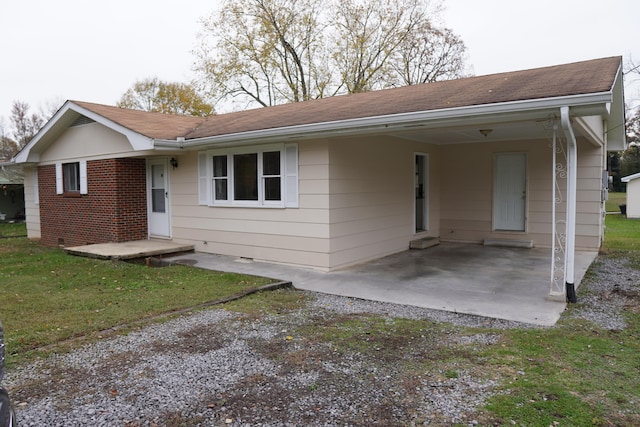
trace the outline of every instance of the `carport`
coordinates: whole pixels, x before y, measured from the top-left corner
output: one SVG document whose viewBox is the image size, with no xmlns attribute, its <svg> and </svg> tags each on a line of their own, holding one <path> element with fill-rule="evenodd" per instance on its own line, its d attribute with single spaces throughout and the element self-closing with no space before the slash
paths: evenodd
<svg viewBox="0 0 640 427">
<path fill-rule="evenodd" d="M 370 300 L 387 302 L 509 320 L 539 325 L 550 326 L 556 323 L 566 306 L 566 302 L 549 299 L 549 281 L 551 266 L 551 248 L 537 248 L 490 247 L 479 245 L 444 243 L 425 250 L 410 250 L 346 269 L 328 273 L 289 266 L 253 261 L 247 259 L 201 253 L 191 253 L 169 258 L 172 262 L 188 264 L 207 269 L 256 275 L 293 282 L 294 288 Z M 588 267 L 598 254 L 593 252 L 576 252 L 575 261 L 576 286 L 580 283 Z"/>
</svg>

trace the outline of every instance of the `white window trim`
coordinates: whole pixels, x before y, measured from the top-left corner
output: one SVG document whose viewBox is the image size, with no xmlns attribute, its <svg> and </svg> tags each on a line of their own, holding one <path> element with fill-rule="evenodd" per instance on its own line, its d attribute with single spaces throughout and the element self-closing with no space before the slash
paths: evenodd
<svg viewBox="0 0 640 427">
<path fill-rule="evenodd" d="M 198 192 L 199 204 L 215 207 L 248 207 L 273 208 L 298 207 L 298 153 L 297 144 L 282 144 L 210 150 L 198 153 Z M 258 190 L 258 201 L 234 200 L 234 192 L 235 186 L 234 179 L 233 156 L 240 154 L 258 154 L 257 168 Z M 263 175 L 263 153 L 278 151 L 280 155 L 280 187 L 281 201 L 265 200 L 264 189 L 265 178 L 271 177 Z M 216 156 L 227 156 L 227 200 L 215 200 L 215 190 L 213 172 L 213 163 L 212 158 Z"/>
<path fill-rule="evenodd" d="M 87 160 L 83 160 L 78 162 L 64 162 L 64 164 L 69 163 L 79 163 L 79 168 L 80 194 L 88 194 L 87 167 Z M 56 194 L 64 194 L 63 167 L 63 163 L 55 163 L 56 177 Z"/>
</svg>

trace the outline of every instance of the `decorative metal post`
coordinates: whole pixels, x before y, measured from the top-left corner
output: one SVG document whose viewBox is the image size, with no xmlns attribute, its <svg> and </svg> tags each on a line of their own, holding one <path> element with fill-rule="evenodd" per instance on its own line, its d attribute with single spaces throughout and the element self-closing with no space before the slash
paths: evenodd
<svg viewBox="0 0 640 427">
<path fill-rule="evenodd" d="M 558 138 L 557 132 L 559 127 L 554 117 L 551 122 L 552 128 L 552 176 L 552 243 L 551 266 L 551 275 L 549 297 L 550 299 L 566 300 L 565 272 L 566 250 L 566 220 L 562 219 L 565 215 L 559 215 L 557 211 L 564 207 L 566 213 L 566 200 L 563 193 L 562 188 L 566 188 L 567 178 L 567 161 L 566 138 Z"/>
</svg>

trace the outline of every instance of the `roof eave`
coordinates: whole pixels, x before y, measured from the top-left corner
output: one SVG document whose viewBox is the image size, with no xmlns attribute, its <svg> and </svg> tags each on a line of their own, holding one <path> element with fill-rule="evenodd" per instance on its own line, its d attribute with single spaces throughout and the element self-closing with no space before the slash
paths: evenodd
<svg viewBox="0 0 640 427">
<path fill-rule="evenodd" d="M 636 173 L 636 174 L 629 175 L 621 178 L 621 182 L 627 183 L 633 180 L 638 179 L 640 178 L 640 173 Z"/>
<path fill-rule="evenodd" d="M 620 65 L 613 85 L 611 91 L 612 100 L 609 106 L 609 114 L 607 124 L 607 151 L 622 151 L 627 148 L 626 133 L 625 125 L 626 121 L 625 114 L 624 87 L 622 65 Z"/>
<path fill-rule="evenodd" d="M 184 141 L 155 139 L 155 148 L 160 149 L 196 149 L 208 146 L 224 147 L 247 144 L 248 140 L 254 143 L 266 143 L 288 139 L 305 139 L 318 137 L 359 135 L 400 129 L 408 127 L 436 127 L 471 124 L 489 122 L 498 118 L 514 120 L 537 119 L 548 114 L 555 114 L 561 106 L 571 106 L 571 115 L 600 115 L 607 116 L 612 98 L 611 91 L 588 94 L 478 105 L 359 118 L 259 130 L 197 138 Z"/>
<path fill-rule="evenodd" d="M 44 150 L 52 141 L 68 127 L 71 121 L 65 119 L 68 115 L 69 110 L 87 117 L 111 129 L 124 135 L 128 140 L 134 151 L 148 150 L 153 149 L 153 138 L 148 137 L 123 126 L 71 101 L 66 101 L 63 105 L 45 125 L 40 130 L 29 143 L 18 152 L 12 159 L 14 163 L 24 164 L 27 163 L 37 163 L 40 159 L 40 152 Z"/>
</svg>

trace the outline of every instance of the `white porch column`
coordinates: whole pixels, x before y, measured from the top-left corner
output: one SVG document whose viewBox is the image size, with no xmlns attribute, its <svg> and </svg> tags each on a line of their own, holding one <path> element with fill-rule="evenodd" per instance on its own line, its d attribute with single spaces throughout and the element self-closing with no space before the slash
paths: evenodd
<svg viewBox="0 0 640 427">
<path fill-rule="evenodd" d="M 570 122 L 569 111 L 569 106 L 561 107 L 561 121 L 564 133 L 567 140 L 567 168 L 566 223 L 566 240 L 565 263 L 565 274 L 566 294 L 568 302 L 576 302 L 574 275 L 575 257 L 576 208 L 577 188 L 577 145 L 574 133 Z"/>
</svg>

